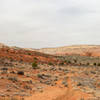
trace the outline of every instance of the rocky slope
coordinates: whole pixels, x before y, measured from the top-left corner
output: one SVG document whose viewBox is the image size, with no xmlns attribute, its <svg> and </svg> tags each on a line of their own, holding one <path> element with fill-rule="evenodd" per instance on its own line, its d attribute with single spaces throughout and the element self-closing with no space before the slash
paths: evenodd
<svg viewBox="0 0 100 100">
<path fill-rule="evenodd" d="M 43 53 L 43 51 L 39 52 L 41 50 L 32 50 L 24 49 L 16 47 L 9 47 L 1 44 L 0 53 L 0 100 L 100 100 L 100 57 L 91 57 L 93 53 L 89 52 L 93 50 L 99 51 L 99 46 L 77 46 L 65 47 L 58 49 L 58 51 L 57 52 L 55 47 L 55 50 L 51 52 L 49 49 L 46 49 L 48 54 Z M 60 54 L 58 53 L 59 49 L 62 53 L 64 50 L 64 55 L 60 53 L 61 56 L 55 56 L 52 54 Z M 84 51 L 86 55 L 85 56 L 75 55 L 77 54 L 81 53 Z M 66 54 L 66 50 L 72 55 L 69 55 L 65 56 Z M 32 64 L 35 60 L 36 64 Z M 72 54 L 76 53 L 73 56 Z"/>
<path fill-rule="evenodd" d="M 34 59 L 37 59 L 37 62 L 40 63 L 50 63 L 48 62 L 55 63 L 55 64 L 59 61 L 52 55 L 41 53 L 36 51 L 26 50 L 22 48 L 14 47 L 9 47 L 2 44 L 0 46 L 1 47 L 0 50 L 0 58 L 4 59 L 8 59 L 12 61 L 17 61 L 21 62 L 30 63 L 34 62 Z"/>
</svg>

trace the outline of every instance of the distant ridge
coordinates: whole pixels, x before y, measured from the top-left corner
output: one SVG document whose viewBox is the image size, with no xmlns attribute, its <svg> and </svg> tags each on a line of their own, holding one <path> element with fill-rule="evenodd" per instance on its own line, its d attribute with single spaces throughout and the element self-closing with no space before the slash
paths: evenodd
<svg viewBox="0 0 100 100">
<path fill-rule="evenodd" d="M 8 46 L 2 43 L 0 43 L 0 48 L 7 47 L 8 47 Z"/>
<path fill-rule="evenodd" d="M 44 48 L 36 50 L 36 51 L 49 54 L 60 55 L 74 54 L 85 55 L 87 55 L 87 53 L 92 53 L 93 56 L 100 56 L 100 45 L 74 45 L 70 46 L 59 47 L 53 48 Z"/>
<path fill-rule="evenodd" d="M 84 56 L 87 56 L 91 54 L 91 56 L 97 56 L 95 57 L 99 56 L 100 58 L 100 45 L 79 45 L 65 46 L 61 47 L 49 48 L 33 49 L 34 48 L 21 48 L 14 46 L 8 46 L 2 43 L 0 43 L 0 48 L 9 47 L 7 48 L 18 50 L 27 50 L 32 51 L 36 52 L 34 51 L 46 54 L 55 55 L 69 55 L 76 54 Z"/>
</svg>

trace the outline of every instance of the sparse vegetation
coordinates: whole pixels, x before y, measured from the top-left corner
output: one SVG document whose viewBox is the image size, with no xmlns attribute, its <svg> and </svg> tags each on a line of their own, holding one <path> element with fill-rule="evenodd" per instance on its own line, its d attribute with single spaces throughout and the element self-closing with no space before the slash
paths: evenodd
<svg viewBox="0 0 100 100">
<path fill-rule="evenodd" d="M 82 84 L 80 82 L 76 85 L 78 86 L 82 86 Z"/>
<path fill-rule="evenodd" d="M 28 53 L 28 55 L 31 55 L 31 53 Z"/>
<path fill-rule="evenodd" d="M 100 63 L 98 63 L 98 66 L 100 66 Z"/>
<path fill-rule="evenodd" d="M 71 64 L 71 61 L 67 61 L 68 64 Z"/>
<path fill-rule="evenodd" d="M 8 80 L 12 80 L 10 81 L 17 82 L 18 81 L 17 77 L 8 77 Z"/>
<path fill-rule="evenodd" d="M 59 57 L 58 55 L 58 59 L 63 60 L 61 61 L 65 60 L 67 64 L 79 65 L 88 66 L 90 65 L 93 66 L 99 65 L 97 64 L 100 63 L 100 57 L 95 57 L 87 56 L 73 55 L 67 55 L 65 56 L 61 56 Z"/>
<path fill-rule="evenodd" d="M 32 68 L 34 69 L 38 69 L 39 68 L 37 63 L 35 62 L 32 63 Z"/>
<path fill-rule="evenodd" d="M 26 100 L 22 97 L 23 98 L 11 97 L 7 97 L 9 98 L 4 97 L 1 99 L 0 100 Z"/>
<path fill-rule="evenodd" d="M 54 64 L 50 62 L 47 64 L 50 65 L 50 66 Z"/>
<path fill-rule="evenodd" d="M 98 64 L 95 63 L 92 65 L 96 66 Z"/>
<path fill-rule="evenodd" d="M 85 64 L 88 66 L 91 64 L 89 63 Z"/>
<path fill-rule="evenodd" d="M 53 95 L 54 97 L 56 93 L 58 96 L 61 92 L 62 98 L 56 100 L 67 100 L 66 97 L 69 100 L 73 98 L 74 98 L 75 95 L 76 100 L 79 95 L 78 99 L 82 99 L 85 95 L 83 94 L 86 94 L 88 98 L 88 93 L 90 96 L 90 94 L 96 97 L 100 97 L 100 93 L 99 95 L 100 89 L 100 79 L 99 81 L 100 73 L 100 58 L 98 57 L 91 57 L 91 54 L 86 54 L 89 56 L 72 55 L 58 56 L 56 57 L 52 55 L 43 54 L 38 52 L 18 49 L 16 51 L 12 49 L 11 51 L 9 48 L 9 52 L 6 52 L 6 49 L 5 49 L 0 51 L 1 53 L 0 58 L 0 100 L 2 100 L 1 97 L 7 96 L 8 97 L 12 97 L 16 95 L 16 96 L 27 97 L 31 96 L 31 93 L 34 93 L 32 94 L 33 96 L 32 97 L 38 92 L 44 91 L 43 96 L 48 92 L 49 95 L 49 91 L 50 93 L 50 97 L 52 93 Z M 14 98 L 10 99 L 3 99 L 6 100 L 18 100 L 16 99 L 18 98 Z M 20 60 L 21 59 L 24 61 L 20 62 Z M 25 99 L 17 99 L 19 100 L 23 100 Z M 34 69 L 39 69 L 37 70 L 32 70 Z M 55 91 L 52 92 L 51 89 Z M 65 98 L 63 97 L 66 95 L 67 95 Z M 80 94 L 77 95 L 77 92 L 78 93 Z M 48 89 L 47 90 L 47 91 L 44 90 Z M 65 95 L 62 94 L 66 93 L 65 94 Z M 3 54 L 3 58 L 2 56 Z M 68 93 L 67 91 L 68 89 Z"/>
<path fill-rule="evenodd" d="M 59 63 L 60 66 L 63 66 L 64 64 L 64 62 Z"/>
<path fill-rule="evenodd" d="M 38 60 L 35 56 L 34 59 L 34 61 L 37 61 Z"/>
<path fill-rule="evenodd" d="M 84 100 L 84 98 L 82 98 L 79 100 Z"/>
<path fill-rule="evenodd" d="M 78 60 L 74 59 L 74 63 L 77 63 L 77 61 Z"/>
</svg>

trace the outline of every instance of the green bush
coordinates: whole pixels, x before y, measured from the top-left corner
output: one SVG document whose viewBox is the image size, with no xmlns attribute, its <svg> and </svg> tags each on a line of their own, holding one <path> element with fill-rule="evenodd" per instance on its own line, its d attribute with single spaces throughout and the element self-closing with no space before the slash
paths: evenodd
<svg viewBox="0 0 100 100">
<path fill-rule="evenodd" d="M 28 55 L 31 55 L 31 53 L 28 53 Z"/>
<path fill-rule="evenodd" d="M 38 60 L 35 56 L 34 59 L 34 61 L 37 61 Z"/>
<path fill-rule="evenodd" d="M 62 66 L 64 65 L 64 62 L 62 62 L 60 63 L 58 64 Z"/>
<path fill-rule="evenodd" d="M 67 61 L 68 64 L 71 64 L 71 61 Z"/>
<path fill-rule="evenodd" d="M 35 62 L 32 63 L 32 68 L 34 69 L 38 69 L 38 64 Z"/>
<path fill-rule="evenodd" d="M 48 65 L 53 65 L 53 63 L 49 62 Z"/>
</svg>

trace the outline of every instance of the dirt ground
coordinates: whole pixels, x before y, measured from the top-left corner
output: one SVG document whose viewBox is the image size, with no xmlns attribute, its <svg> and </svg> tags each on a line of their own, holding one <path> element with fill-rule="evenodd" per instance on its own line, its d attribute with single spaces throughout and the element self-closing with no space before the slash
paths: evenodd
<svg viewBox="0 0 100 100">
<path fill-rule="evenodd" d="M 88 65 L 82 65 L 66 64 L 62 63 L 58 65 L 59 60 L 54 56 L 41 53 L 33 51 L 24 50 L 20 49 L 16 50 L 14 49 L 2 48 L 4 49 L 0 49 L 0 96 L 0 100 L 100 100 L 100 66 L 94 64 L 92 65 L 86 64 Z M 32 62 L 34 61 L 34 57 L 37 61 L 38 66 L 32 66 Z"/>
</svg>

